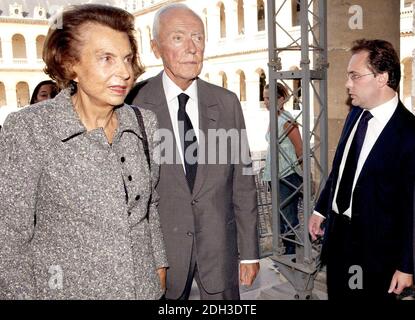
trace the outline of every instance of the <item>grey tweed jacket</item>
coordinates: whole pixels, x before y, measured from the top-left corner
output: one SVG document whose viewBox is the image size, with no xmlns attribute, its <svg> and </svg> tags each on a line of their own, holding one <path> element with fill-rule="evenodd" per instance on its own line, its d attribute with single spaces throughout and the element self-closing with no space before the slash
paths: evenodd
<svg viewBox="0 0 415 320">
<path fill-rule="evenodd" d="M 167 266 L 167 261 L 157 208 L 159 198 L 154 189 L 158 180 L 159 170 L 152 157 L 152 181 L 141 142 L 142 136 L 133 110 L 127 104 L 116 109 L 119 125 L 112 145 L 108 144 L 102 128 L 87 132 L 74 111 L 68 90 L 64 90 L 54 99 L 24 109 L 9 116 L 0 135 L 0 299 L 157 299 L 163 294 L 155 269 Z M 153 135 L 158 126 L 155 115 L 150 111 L 142 110 L 144 121 L 149 140 Z M 150 152 L 153 156 L 154 142 L 150 140 Z"/>
</svg>

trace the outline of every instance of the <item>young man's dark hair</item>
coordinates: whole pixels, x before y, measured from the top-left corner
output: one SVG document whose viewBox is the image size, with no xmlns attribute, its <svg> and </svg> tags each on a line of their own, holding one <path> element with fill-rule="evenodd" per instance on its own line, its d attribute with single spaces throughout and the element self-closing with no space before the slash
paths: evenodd
<svg viewBox="0 0 415 320">
<path fill-rule="evenodd" d="M 376 39 L 372 40 L 361 39 L 355 41 L 351 49 L 352 53 L 355 54 L 364 51 L 368 52 L 368 66 L 376 75 L 378 74 L 387 72 L 389 76 L 388 86 L 397 91 L 401 77 L 400 61 L 397 53 L 390 42 L 383 40 Z"/>
</svg>

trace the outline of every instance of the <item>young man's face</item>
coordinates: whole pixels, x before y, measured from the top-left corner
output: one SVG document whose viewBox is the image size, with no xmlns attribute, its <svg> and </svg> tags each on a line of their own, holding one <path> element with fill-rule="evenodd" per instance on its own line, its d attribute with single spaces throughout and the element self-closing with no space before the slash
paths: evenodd
<svg viewBox="0 0 415 320">
<path fill-rule="evenodd" d="M 354 106 L 359 106 L 363 108 L 371 108 L 376 107 L 380 94 L 381 87 L 376 74 L 368 67 L 368 52 L 364 51 L 352 55 L 347 70 L 348 80 L 347 78 L 346 87 L 351 98 L 351 101 Z"/>
</svg>

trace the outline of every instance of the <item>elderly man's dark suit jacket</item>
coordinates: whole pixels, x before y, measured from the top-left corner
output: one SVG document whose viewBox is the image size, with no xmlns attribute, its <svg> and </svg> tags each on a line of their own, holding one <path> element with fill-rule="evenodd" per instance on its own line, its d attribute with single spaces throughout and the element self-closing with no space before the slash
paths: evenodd
<svg viewBox="0 0 415 320">
<path fill-rule="evenodd" d="M 190 192 L 180 160 L 174 164 L 161 164 L 160 180 L 157 190 L 160 196 L 159 211 L 169 265 L 167 273 L 167 288 L 166 297 L 173 299 L 178 298 L 183 291 L 188 274 L 194 237 L 194 243 L 199 274 L 204 289 L 210 293 L 217 293 L 238 285 L 238 259 L 249 260 L 258 258 L 257 212 L 257 202 L 254 176 L 243 174 L 245 166 L 240 160 L 238 164 L 231 164 L 232 153 L 230 142 L 221 153 L 226 152 L 228 157 L 227 164 L 203 164 L 199 161 L 193 193 Z M 206 136 L 206 146 L 211 142 L 208 136 L 208 129 L 236 129 L 239 133 L 245 126 L 241 107 L 236 95 L 222 88 L 198 79 L 199 128 Z M 154 111 L 157 115 L 160 127 L 173 132 L 172 125 L 162 83 L 162 72 L 157 76 L 138 84 L 129 96 L 135 97 L 132 104 Z M 201 141 L 199 141 L 199 156 L 203 155 Z M 210 153 L 206 150 L 206 160 Z M 177 148 L 175 139 L 173 149 Z"/>
<path fill-rule="evenodd" d="M 353 232 L 353 245 L 363 258 L 361 262 L 364 269 L 368 274 L 386 278 L 389 283 L 392 278 L 393 272 L 397 270 L 410 274 L 414 274 L 414 192 L 415 170 L 415 117 L 399 102 L 398 107 L 380 135 L 369 155 L 363 167 L 353 192 L 352 215 L 351 225 Z M 333 223 L 335 214 L 331 209 L 338 176 L 339 169 L 345 146 L 351 131 L 363 110 L 355 106 L 348 115 L 333 162 L 332 171 L 318 201 L 315 209 L 328 218 L 323 246 L 323 262 L 330 261 L 330 256 L 336 255 L 336 248 L 330 247 L 330 240 L 333 235 Z"/>
</svg>

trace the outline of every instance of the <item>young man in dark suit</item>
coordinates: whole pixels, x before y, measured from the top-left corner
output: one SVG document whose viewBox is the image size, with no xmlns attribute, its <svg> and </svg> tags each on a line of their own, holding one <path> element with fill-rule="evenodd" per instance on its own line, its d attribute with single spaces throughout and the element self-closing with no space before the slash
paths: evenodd
<svg viewBox="0 0 415 320">
<path fill-rule="evenodd" d="M 309 231 L 313 240 L 324 234 L 322 254 L 323 263 L 327 263 L 327 282 L 329 299 L 348 299 L 363 298 L 394 299 L 405 288 L 413 285 L 414 261 L 414 230 L 415 132 L 415 116 L 405 108 L 399 100 L 397 92 L 401 75 L 398 55 L 390 43 L 382 40 L 363 40 L 355 41 L 352 50 L 352 56 L 348 66 L 346 84 L 353 106 L 347 118 L 334 159 L 331 174 L 317 202 L 314 213 L 309 220 Z M 325 219 L 325 231 L 320 228 Z"/>
</svg>

